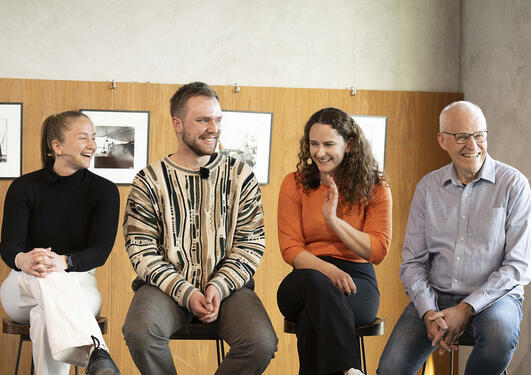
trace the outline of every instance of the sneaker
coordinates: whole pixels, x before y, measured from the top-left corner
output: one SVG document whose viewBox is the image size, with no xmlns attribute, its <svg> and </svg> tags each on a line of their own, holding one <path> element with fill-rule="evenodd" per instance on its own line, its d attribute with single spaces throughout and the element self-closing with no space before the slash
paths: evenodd
<svg viewBox="0 0 531 375">
<path fill-rule="evenodd" d="M 352 368 L 348 370 L 346 370 L 344 371 L 344 375 L 364 375 L 361 371 L 357 369 Z"/>
<path fill-rule="evenodd" d="M 120 374 L 119 370 L 107 351 L 101 348 L 99 340 L 95 337 L 91 335 L 94 345 L 94 349 L 90 357 L 85 373 L 91 375 L 111 375 Z"/>
</svg>

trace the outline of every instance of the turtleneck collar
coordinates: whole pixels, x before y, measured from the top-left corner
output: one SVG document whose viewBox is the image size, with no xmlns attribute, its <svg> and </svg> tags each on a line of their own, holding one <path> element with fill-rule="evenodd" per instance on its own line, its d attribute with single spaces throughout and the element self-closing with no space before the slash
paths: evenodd
<svg viewBox="0 0 531 375">
<path fill-rule="evenodd" d="M 55 186 L 61 188 L 76 188 L 85 185 L 89 176 L 89 173 L 87 169 L 81 169 L 77 171 L 71 175 L 67 176 L 61 176 L 54 172 L 51 166 L 47 165 L 44 169 L 44 178 L 47 183 Z"/>
</svg>

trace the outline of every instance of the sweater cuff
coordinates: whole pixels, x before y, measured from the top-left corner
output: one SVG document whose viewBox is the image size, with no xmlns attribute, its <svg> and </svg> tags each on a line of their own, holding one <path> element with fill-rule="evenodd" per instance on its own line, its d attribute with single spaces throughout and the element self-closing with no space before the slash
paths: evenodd
<svg viewBox="0 0 531 375">
<path fill-rule="evenodd" d="M 21 252 L 17 253 L 17 254 L 14 259 L 14 267 L 15 265 L 14 269 L 17 271 L 21 271 L 21 269 L 18 264 L 17 259 L 19 256 L 20 255 L 24 253 Z"/>
</svg>

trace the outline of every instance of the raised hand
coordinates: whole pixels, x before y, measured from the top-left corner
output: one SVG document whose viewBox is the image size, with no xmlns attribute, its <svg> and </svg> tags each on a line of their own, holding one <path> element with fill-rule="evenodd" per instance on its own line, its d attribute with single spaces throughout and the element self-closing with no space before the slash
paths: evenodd
<svg viewBox="0 0 531 375">
<path fill-rule="evenodd" d="M 324 198 L 322 208 L 322 213 L 324 218 L 327 222 L 337 217 L 336 214 L 338 202 L 338 189 L 333 179 L 330 175 L 327 175 L 327 180 L 330 190 L 324 192 Z"/>
</svg>

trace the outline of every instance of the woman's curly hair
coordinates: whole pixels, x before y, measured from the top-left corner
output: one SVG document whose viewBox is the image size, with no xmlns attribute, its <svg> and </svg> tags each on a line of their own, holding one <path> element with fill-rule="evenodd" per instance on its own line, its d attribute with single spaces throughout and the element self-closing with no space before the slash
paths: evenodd
<svg viewBox="0 0 531 375">
<path fill-rule="evenodd" d="M 305 192 L 315 189 L 320 185 L 320 176 L 318 168 L 311 159 L 309 141 L 309 133 L 312 126 L 317 123 L 330 125 L 346 142 L 350 142 L 350 151 L 346 153 L 340 165 L 337 166 L 334 172 L 334 180 L 337 185 L 342 202 L 348 204 L 366 204 L 372 197 L 372 192 L 375 184 L 380 184 L 387 179 L 383 171 L 379 171 L 377 163 L 372 153 L 371 148 L 360 127 L 348 113 L 336 108 L 324 108 L 313 114 L 305 125 L 304 134 L 300 141 L 300 150 L 296 176 L 297 186 L 302 186 Z"/>
</svg>

